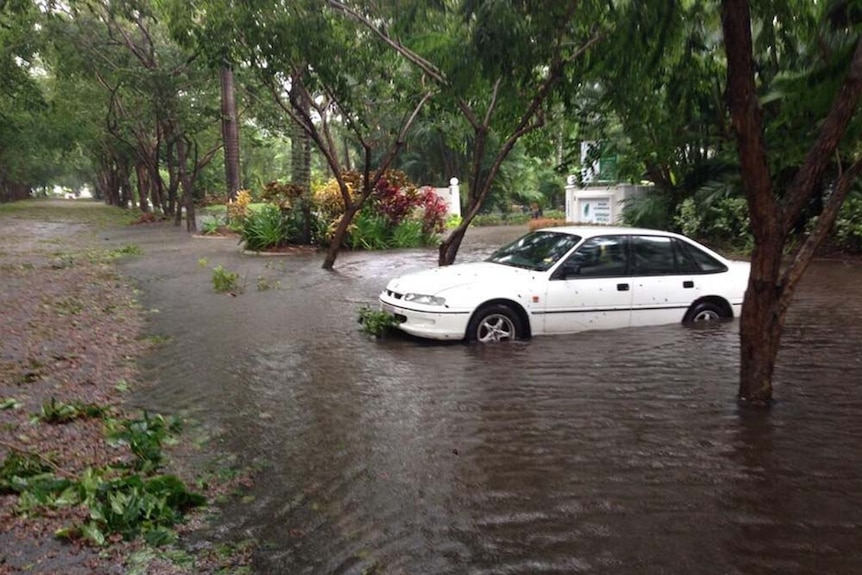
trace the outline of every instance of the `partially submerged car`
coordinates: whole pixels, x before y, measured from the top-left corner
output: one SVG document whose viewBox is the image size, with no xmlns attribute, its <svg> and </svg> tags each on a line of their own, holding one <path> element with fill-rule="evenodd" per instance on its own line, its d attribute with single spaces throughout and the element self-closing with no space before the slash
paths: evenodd
<svg viewBox="0 0 862 575">
<path fill-rule="evenodd" d="M 658 230 L 601 226 L 568 226 L 536 230 L 495 251 L 486 261 L 435 268 L 392 279 L 379 297 L 381 310 L 393 314 L 400 329 L 409 334 L 432 339 L 489 342 L 530 338 L 535 335 L 574 333 L 589 330 L 716 320 L 736 317 L 740 314 L 750 270 L 748 262 L 729 260 L 686 236 Z"/>
</svg>

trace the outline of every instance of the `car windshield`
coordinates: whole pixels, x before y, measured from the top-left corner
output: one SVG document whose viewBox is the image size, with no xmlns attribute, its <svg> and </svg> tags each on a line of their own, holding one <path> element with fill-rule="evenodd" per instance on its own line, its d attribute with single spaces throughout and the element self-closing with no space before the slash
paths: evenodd
<svg viewBox="0 0 862 575">
<path fill-rule="evenodd" d="M 486 261 L 516 267 L 538 271 L 546 271 L 575 246 L 581 239 L 578 235 L 549 231 L 536 231 L 528 234 L 494 252 Z"/>
</svg>

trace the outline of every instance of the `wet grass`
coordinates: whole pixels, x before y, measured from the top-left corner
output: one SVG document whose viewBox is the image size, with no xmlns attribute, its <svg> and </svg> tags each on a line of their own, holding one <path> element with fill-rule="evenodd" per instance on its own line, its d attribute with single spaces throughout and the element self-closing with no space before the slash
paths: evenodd
<svg viewBox="0 0 862 575">
<path fill-rule="evenodd" d="M 44 222 L 71 222 L 101 226 L 126 225 L 135 221 L 138 215 L 138 211 L 124 209 L 107 205 L 99 201 L 92 200 L 32 199 L 0 205 L 0 216 L 5 215 L 23 219 L 37 220 Z"/>
</svg>

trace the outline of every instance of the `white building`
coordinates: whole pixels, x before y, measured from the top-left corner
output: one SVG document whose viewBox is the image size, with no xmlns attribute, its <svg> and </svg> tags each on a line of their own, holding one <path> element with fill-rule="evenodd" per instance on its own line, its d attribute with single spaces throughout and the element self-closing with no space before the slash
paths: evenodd
<svg viewBox="0 0 862 575">
<path fill-rule="evenodd" d="M 567 182 L 565 194 L 566 202 L 566 221 L 574 223 L 585 223 L 614 225 L 622 223 L 622 215 L 625 202 L 628 198 L 645 192 L 648 188 L 641 186 L 626 184 L 593 184 L 582 187 L 577 184 L 577 180 L 574 176 L 570 176 Z"/>
</svg>

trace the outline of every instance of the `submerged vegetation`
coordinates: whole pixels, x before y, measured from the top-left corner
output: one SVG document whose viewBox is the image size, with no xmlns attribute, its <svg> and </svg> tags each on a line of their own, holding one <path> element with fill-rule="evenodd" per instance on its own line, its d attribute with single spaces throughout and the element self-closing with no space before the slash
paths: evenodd
<svg viewBox="0 0 862 575">
<path fill-rule="evenodd" d="M 392 314 L 365 305 L 359 308 L 357 320 L 361 327 L 361 331 L 368 335 L 376 337 L 382 337 L 397 325 L 397 321 Z"/>
</svg>

